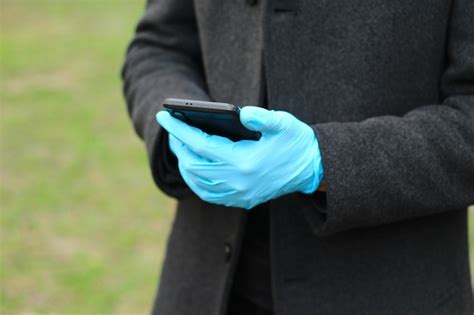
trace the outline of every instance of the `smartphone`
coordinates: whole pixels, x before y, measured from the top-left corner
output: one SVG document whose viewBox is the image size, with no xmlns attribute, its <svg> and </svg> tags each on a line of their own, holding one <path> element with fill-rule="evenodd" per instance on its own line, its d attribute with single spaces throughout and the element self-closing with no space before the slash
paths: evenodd
<svg viewBox="0 0 474 315">
<path fill-rule="evenodd" d="M 246 128 L 241 124 L 239 116 L 240 108 L 234 105 L 226 103 L 212 102 L 195 100 L 168 98 L 163 101 L 163 108 L 170 113 L 174 117 L 192 126 L 196 127 L 209 134 L 226 137 L 233 141 L 246 140 L 258 140 L 261 135 L 259 132 L 253 131 Z"/>
</svg>

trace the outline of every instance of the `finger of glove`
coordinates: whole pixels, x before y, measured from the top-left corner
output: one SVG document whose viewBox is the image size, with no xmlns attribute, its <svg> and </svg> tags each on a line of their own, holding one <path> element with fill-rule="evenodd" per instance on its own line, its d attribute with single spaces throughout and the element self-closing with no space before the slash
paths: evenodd
<svg viewBox="0 0 474 315">
<path fill-rule="evenodd" d="M 234 196 L 235 192 L 230 190 L 222 191 L 216 191 L 210 190 L 207 185 L 202 185 L 196 178 L 196 177 L 189 173 L 183 168 L 179 167 L 181 175 L 188 186 L 199 198 L 207 202 L 223 205 L 230 205 L 233 201 Z"/>
<path fill-rule="evenodd" d="M 225 161 L 231 160 L 230 152 L 232 151 L 233 142 L 230 140 L 224 137 L 209 135 L 197 128 L 189 125 L 173 117 L 167 111 L 161 111 L 157 113 L 156 118 L 159 124 L 171 134 L 186 145 L 193 151 L 199 155 L 210 160 Z"/>
<path fill-rule="evenodd" d="M 190 178 L 191 178 L 196 185 L 197 186 L 206 191 L 210 193 L 223 194 L 227 194 L 235 190 L 230 187 L 225 179 L 207 178 L 206 178 L 189 173 Z"/>
<path fill-rule="evenodd" d="M 178 159 L 181 163 L 183 167 L 185 167 L 188 172 L 193 170 L 193 168 L 198 166 L 202 169 L 206 169 L 210 167 L 214 164 L 212 161 L 208 160 L 192 151 L 182 142 L 174 136 L 170 134 L 169 136 L 170 146 L 171 150 L 174 152 Z"/>
<path fill-rule="evenodd" d="M 188 186 L 197 196 L 201 197 L 201 195 L 205 194 L 205 191 L 201 189 L 201 188 L 197 186 L 189 174 L 184 167 L 183 167 L 181 162 L 178 163 L 178 168 L 182 178 L 183 178 L 184 181 Z"/>
<path fill-rule="evenodd" d="M 217 204 L 221 205 L 230 206 L 234 206 L 235 204 L 235 192 L 231 191 L 227 191 L 229 192 L 222 193 L 218 193 L 208 192 L 206 196 L 205 194 L 206 201 Z"/>
<path fill-rule="evenodd" d="M 248 129 L 262 132 L 263 134 L 267 133 L 271 133 L 278 132 L 285 130 L 289 126 L 287 119 L 293 116 L 289 115 L 287 116 L 285 112 L 275 111 L 271 111 L 260 107 L 250 106 L 246 106 L 241 109 L 240 114 L 240 119 L 243 125 Z"/>
<path fill-rule="evenodd" d="M 169 148 L 177 158 L 179 153 L 181 156 L 180 150 L 181 152 L 181 148 L 180 148 L 182 143 L 178 140 L 171 134 L 170 133 L 168 138 L 169 140 Z"/>
<path fill-rule="evenodd" d="M 193 183 L 201 193 L 200 197 L 205 201 L 226 206 L 231 207 L 237 207 L 242 208 L 249 209 L 255 206 L 255 205 L 253 200 L 246 200 L 238 197 L 243 193 L 229 186 L 226 182 L 222 182 L 209 184 L 208 180 L 203 180 L 202 178 L 196 177 L 189 173 L 190 179 L 191 178 Z"/>
<path fill-rule="evenodd" d="M 195 185 L 198 187 L 199 193 L 199 197 L 204 200 L 208 202 L 209 202 L 222 205 L 233 205 L 235 201 L 235 191 L 214 192 L 207 190 L 203 188 L 198 185 Z"/>
<path fill-rule="evenodd" d="M 235 192 L 233 192 L 225 186 L 223 180 L 204 178 L 194 174 L 189 170 L 193 171 L 198 165 L 200 172 L 206 173 L 206 169 L 214 169 L 216 165 L 212 162 L 204 159 L 188 149 L 186 145 L 172 135 L 170 133 L 169 140 L 172 147 L 179 160 L 178 168 L 183 179 L 190 189 L 201 199 L 208 202 L 224 205 L 230 205 L 232 202 L 230 196 Z M 219 172 L 212 172 L 212 174 L 219 174 Z"/>
<path fill-rule="evenodd" d="M 225 173 L 229 166 L 223 162 L 211 161 L 200 156 L 191 150 L 182 142 L 172 135 L 170 135 L 170 145 L 172 145 L 174 151 L 182 165 L 188 173 L 198 177 L 207 179 L 210 181 L 219 181 L 223 174 Z"/>
</svg>

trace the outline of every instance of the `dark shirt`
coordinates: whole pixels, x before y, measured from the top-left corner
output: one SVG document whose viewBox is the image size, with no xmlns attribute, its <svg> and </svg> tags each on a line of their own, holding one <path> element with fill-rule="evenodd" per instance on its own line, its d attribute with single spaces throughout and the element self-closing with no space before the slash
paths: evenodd
<svg viewBox="0 0 474 315">
<path fill-rule="evenodd" d="M 269 210 L 267 204 L 262 204 L 248 212 L 248 218 L 242 246 L 241 252 L 234 279 L 234 292 L 260 306 L 269 310 L 272 310 L 273 301 L 271 287 L 270 249 L 269 242 Z"/>
</svg>

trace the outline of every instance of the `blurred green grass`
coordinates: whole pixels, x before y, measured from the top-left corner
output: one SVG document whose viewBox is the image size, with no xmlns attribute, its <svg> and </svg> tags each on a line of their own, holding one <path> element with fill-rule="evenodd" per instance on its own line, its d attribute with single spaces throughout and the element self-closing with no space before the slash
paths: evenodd
<svg viewBox="0 0 474 315">
<path fill-rule="evenodd" d="M 119 73 L 125 50 L 137 20 L 144 10 L 145 1 L 107 0 L 1 0 L 1 209 L 1 289 L 0 314 L 49 313 L 112 314 L 148 313 L 151 306 L 174 206 L 173 201 L 165 197 L 154 187 L 147 165 L 144 148 L 131 129 L 121 92 Z"/>
<path fill-rule="evenodd" d="M 119 73 L 125 50 L 137 19 L 143 11 L 144 0 L 0 0 L 1 46 L 1 169 L 1 236 L 0 269 L 1 281 L 0 314 L 49 313 L 103 314 L 143 314 L 149 311 L 155 289 L 166 240 L 173 214 L 174 203 L 154 188 L 148 169 L 143 146 L 132 131 L 121 95 Z M 474 229 L 470 228 L 470 241 L 474 244 Z M 474 226 L 474 217 L 471 208 L 470 225 Z"/>
</svg>

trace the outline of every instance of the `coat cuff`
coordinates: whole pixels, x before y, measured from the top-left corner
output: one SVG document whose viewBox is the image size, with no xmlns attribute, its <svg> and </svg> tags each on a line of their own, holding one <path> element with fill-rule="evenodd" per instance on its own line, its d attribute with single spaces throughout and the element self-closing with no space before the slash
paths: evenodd
<svg viewBox="0 0 474 315">
<path fill-rule="evenodd" d="M 369 183 L 357 180 L 368 176 L 358 176 L 359 172 L 366 172 L 370 170 L 370 159 L 359 158 L 363 155 L 353 151 L 358 147 L 363 147 L 367 145 L 364 140 L 357 136 L 356 125 L 351 123 L 326 123 L 312 126 L 318 140 L 323 164 L 326 192 L 316 192 L 310 195 L 302 195 L 303 200 L 302 207 L 304 214 L 314 233 L 321 236 L 328 235 L 341 231 L 360 226 L 375 225 L 377 222 L 371 222 L 371 217 L 365 217 L 356 210 L 365 206 L 364 199 L 370 198 L 370 192 Z"/>
</svg>

